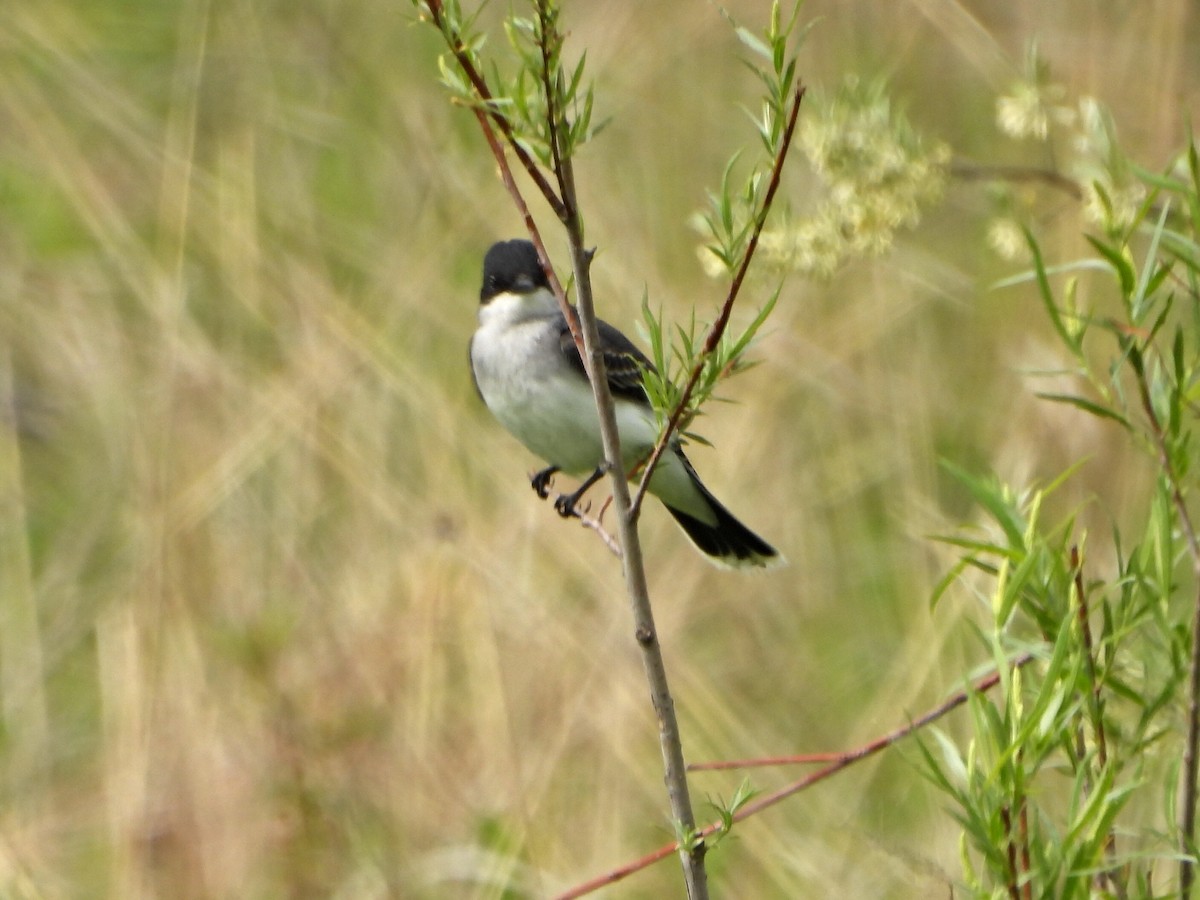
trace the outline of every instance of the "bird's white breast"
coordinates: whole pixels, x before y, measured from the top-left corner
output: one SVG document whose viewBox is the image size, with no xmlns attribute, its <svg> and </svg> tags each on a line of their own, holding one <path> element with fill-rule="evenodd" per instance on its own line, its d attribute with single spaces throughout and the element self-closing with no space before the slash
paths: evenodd
<svg viewBox="0 0 1200 900">
<path fill-rule="evenodd" d="M 566 362 L 559 347 L 561 320 L 556 307 L 546 312 L 543 298 L 508 294 L 500 295 L 480 309 L 480 327 L 472 338 L 470 356 L 476 382 L 487 406 L 506 429 L 539 457 L 573 475 L 592 471 L 603 459 L 603 449 L 592 390 L 586 380 Z M 618 428 L 627 465 L 652 448 L 656 433 L 652 412 L 628 401 L 617 402 Z"/>
</svg>

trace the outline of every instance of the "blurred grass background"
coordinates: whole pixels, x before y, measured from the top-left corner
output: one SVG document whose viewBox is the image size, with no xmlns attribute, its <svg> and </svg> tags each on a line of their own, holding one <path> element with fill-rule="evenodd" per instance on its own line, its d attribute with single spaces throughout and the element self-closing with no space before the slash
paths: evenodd
<svg viewBox="0 0 1200 900">
<path fill-rule="evenodd" d="M 480 258 L 491 241 L 521 233 L 471 116 L 450 107 L 436 81 L 437 34 L 414 24 L 410 4 L 207 0 L 9 5 L 0 42 L 0 892 L 7 897 L 501 897 L 548 894 L 670 840 L 655 730 L 615 563 L 594 536 L 561 522 L 525 483 L 535 461 L 490 419 L 470 387 L 464 344 L 474 327 Z M 931 613 L 926 598 L 951 558 L 925 539 L 974 516 L 964 496 L 938 472 L 938 456 L 1017 480 L 1046 479 L 1083 455 L 1091 460 L 1059 498 L 1098 530 L 1138 518 L 1147 469 L 1116 430 L 1035 400 L 1023 371 L 1062 364 L 1033 293 L 985 288 L 1010 270 L 985 250 L 986 189 L 953 183 L 943 204 L 885 258 L 853 265 L 828 284 L 790 282 L 751 370 L 701 425 L 718 450 L 692 454 L 707 483 L 792 560 L 784 572 L 743 578 L 709 569 L 656 507 L 643 520 L 652 587 L 690 760 L 840 749 L 897 726 L 943 697 L 981 657 L 964 626 L 974 601 L 953 594 Z M 1200 111 L 1200 16 L 1189 1 L 809 2 L 803 15 L 821 19 L 801 56 L 805 81 L 832 89 L 845 74 L 888 75 L 915 125 L 976 162 L 1052 165 L 1048 152 L 998 136 L 993 109 L 1034 38 L 1071 95 L 1092 94 L 1113 108 L 1125 149 L 1151 169 L 1165 164 Z M 732 151 L 752 141 L 737 106 L 755 97 L 736 42 L 713 4 L 570 3 L 566 21 L 598 84 L 598 116 L 613 120 L 577 164 L 602 315 L 632 331 L 643 290 L 673 318 L 712 314 L 722 290 L 702 277 L 688 220 Z M 709 860 L 719 895 L 945 897 L 958 874 L 956 829 L 908 755 L 893 751 L 748 822 Z M 1048 195 L 1041 224 L 1048 256 L 1066 259 L 1082 247 L 1074 203 Z M 610 897 L 672 897 L 681 891 L 673 863 L 613 888 Z M 696 776 L 693 796 L 733 794 L 739 774 Z M 770 4 L 743 0 L 729 9 L 756 28 Z M 795 773 L 756 772 L 754 785 L 770 789 Z"/>
</svg>

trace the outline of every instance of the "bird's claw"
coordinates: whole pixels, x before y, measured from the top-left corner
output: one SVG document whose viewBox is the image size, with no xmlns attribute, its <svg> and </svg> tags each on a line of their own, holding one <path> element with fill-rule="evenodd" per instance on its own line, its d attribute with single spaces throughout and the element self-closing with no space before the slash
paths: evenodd
<svg viewBox="0 0 1200 900">
<path fill-rule="evenodd" d="M 556 467 L 549 467 L 534 473 L 531 477 L 531 485 L 534 490 L 541 499 L 546 499 L 549 495 L 550 488 L 553 483 L 553 477 L 558 470 Z"/>
<path fill-rule="evenodd" d="M 564 518 L 571 518 L 579 514 L 576 507 L 579 499 L 578 495 L 564 495 L 560 494 L 554 501 L 554 508 L 559 515 Z M 583 512 L 586 514 L 590 508 L 590 503 L 584 506 Z"/>
</svg>

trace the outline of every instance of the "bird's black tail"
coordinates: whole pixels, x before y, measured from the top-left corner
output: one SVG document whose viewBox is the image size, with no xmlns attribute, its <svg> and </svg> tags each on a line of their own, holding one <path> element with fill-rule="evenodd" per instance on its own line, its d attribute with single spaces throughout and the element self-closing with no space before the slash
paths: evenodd
<svg viewBox="0 0 1200 900">
<path fill-rule="evenodd" d="M 718 501 L 702 484 L 688 461 L 683 458 L 694 483 L 703 495 L 715 518 L 715 524 L 708 524 L 687 513 L 667 505 L 668 510 L 692 542 L 713 564 L 723 568 L 768 568 L 784 564 L 785 560 L 777 550 L 743 524 Z"/>
</svg>

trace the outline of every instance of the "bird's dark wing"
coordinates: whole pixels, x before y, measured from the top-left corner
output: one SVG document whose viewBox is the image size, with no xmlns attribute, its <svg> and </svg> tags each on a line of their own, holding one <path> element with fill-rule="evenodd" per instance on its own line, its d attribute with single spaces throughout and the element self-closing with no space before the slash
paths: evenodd
<svg viewBox="0 0 1200 900">
<path fill-rule="evenodd" d="M 620 397 L 644 404 L 650 403 L 643 385 L 641 372 L 643 368 L 654 370 L 653 364 L 631 341 L 616 328 L 603 321 L 598 320 L 597 325 L 605 363 L 609 388 L 614 397 Z M 586 378 L 586 370 L 569 328 L 564 319 L 560 336 L 560 349 L 567 362 Z"/>
</svg>

